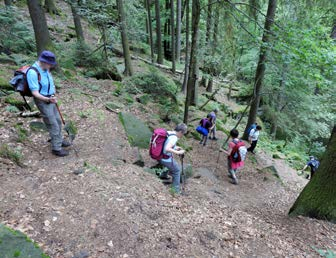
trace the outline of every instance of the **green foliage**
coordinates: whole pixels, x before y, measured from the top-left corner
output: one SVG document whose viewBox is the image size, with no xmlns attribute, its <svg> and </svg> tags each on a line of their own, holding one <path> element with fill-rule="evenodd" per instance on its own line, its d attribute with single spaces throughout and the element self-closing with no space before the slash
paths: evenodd
<svg viewBox="0 0 336 258">
<path fill-rule="evenodd" d="M 32 31 L 28 29 L 30 25 L 17 14 L 15 6 L 11 8 L 1 8 L 0 11 L 0 52 L 4 51 L 9 53 L 13 52 L 17 53 L 21 52 L 22 53 L 29 54 L 36 50 L 35 49 L 34 40 Z"/>
<path fill-rule="evenodd" d="M 9 105 L 10 106 L 6 106 L 6 111 L 12 113 L 17 113 L 21 111 L 15 106 Z"/>
<path fill-rule="evenodd" d="M 17 124 L 14 126 L 17 132 L 17 141 L 19 142 L 23 142 L 27 140 L 29 134 L 27 130 L 22 127 L 22 124 Z"/>
<path fill-rule="evenodd" d="M 15 150 L 10 147 L 6 144 L 2 144 L 0 147 L 0 157 L 11 160 L 12 161 L 16 164 L 20 166 L 21 166 L 21 163 L 23 156 L 20 150 L 19 149 L 15 149 Z"/>
<path fill-rule="evenodd" d="M 313 248 L 321 257 L 330 258 L 336 258 L 336 253 L 333 251 L 329 249 L 327 250 L 318 249 L 314 247 Z"/>
</svg>

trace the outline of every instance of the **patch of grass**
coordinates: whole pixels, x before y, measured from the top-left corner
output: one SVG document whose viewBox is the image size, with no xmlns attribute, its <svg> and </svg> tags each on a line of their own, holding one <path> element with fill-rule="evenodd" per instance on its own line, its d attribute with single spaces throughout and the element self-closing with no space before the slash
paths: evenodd
<svg viewBox="0 0 336 258">
<path fill-rule="evenodd" d="M 29 134 L 27 130 L 23 128 L 21 124 L 17 124 L 14 126 L 17 132 L 17 141 L 22 143 L 23 142 L 27 140 Z"/>
<path fill-rule="evenodd" d="M 8 106 L 5 107 L 7 108 L 5 108 L 7 112 L 13 113 L 17 113 L 21 111 L 15 106 L 11 105 Z"/>
<path fill-rule="evenodd" d="M 15 257 L 19 257 L 21 254 L 21 252 L 17 250 L 16 250 L 13 255 Z"/>
<path fill-rule="evenodd" d="M 20 166 L 22 165 L 22 160 L 23 156 L 20 150 L 16 149 L 15 151 L 6 144 L 2 144 L 0 147 L 0 157 L 11 160 L 11 161 Z"/>
<path fill-rule="evenodd" d="M 21 109 L 26 105 L 24 101 L 20 100 L 19 100 L 13 95 L 9 95 L 11 96 L 7 96 L 4 100 L 5 103 L 9 104 L 18 108 L 19 109 Z"/>
<path fill-rule="evenodd" d="M 89 170 L 96 173 L 99 173 L 100 171 L 98 167 L 89 163 L 88 161 L 84 161 L 84 162 L 83 166 Z"/>
</svg>

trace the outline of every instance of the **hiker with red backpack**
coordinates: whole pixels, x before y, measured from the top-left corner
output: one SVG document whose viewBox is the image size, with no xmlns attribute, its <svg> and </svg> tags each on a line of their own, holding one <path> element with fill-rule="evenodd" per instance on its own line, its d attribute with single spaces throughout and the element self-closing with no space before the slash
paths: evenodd
<svg viewBox="0 0 336 258">
<path fill-rule="evenodd" d="M 63 140 L 62 131 L 62 123 L 60 115 L 56 105 L 57 105 L 57 100 L 55 96 L 56 90 L 53 78 L 49 70 L 57 64 L 55 54 L 49 51 L 43 51 L 39 56 L 38 61 L 34 63 L 31 67 L 22 67 L 24 68 L 21 72 L 22 87 L 25 87 L 24 83 L 26 83 L 28 87 L 27 89 L 28 93 L 24 93 L 18 89 L 23 97 L 26 96 L 33 96 L 36 105 L 41 113 L 44 122 L 50 134 L 51 140 L 52 153 L 57 156 L 63 157 L 69 155 L 68 151 L 63 149 L 62 147 L 69 147 L 71 144 L 67 141 Z M 20 80 L 20 73 L 12 79 L 15 80 Z"/>
<path fill-rule="evenodd" d="M 238 185 L 237 172 L 238 169 L 243 167 L 245 158 L 246 157 L 247 149 L 244 142 L 238 138 L 239 134 L 238 130 L 237 129 L 233 129 L 230 131 L 230 135 L 232 139 L 228 146 L 228 149 L 224 151 L 228 156 L 228 176 L 232 179 L 232 183 Z"/>
<path fill-rule="evenodd" d="M 187 127 L 184 123 L 177 125 L 174 131 L 166 131 L 165 129 L 161 128 L 155 130 L 151 138 L 150 147 L 150 156 L 154 159 L 159 161 L 161 165 L 162 165 L 168 169 L 168 171 L 162 173 L 160 177 L 162 179 L 169 179 L 168 174 L 169 172 L 173 178 L 173 189 L 175 193 L 180 194 L 181 167 L 174 158 L 174 154 L 182 156 L 186 152 L 182 148 L 177 146 L 177 141 L 181 138 L 187 133 Z"/>
<path fill-rule="evenodd" d="M 202 136 L 202 138 L 200 142 L 201 145 L 206 146 L 207 141 L 209 133 L 212 129 L 214 126 L 211 122 L 211 118 L 210 114 L 205 118 L 204 118 L 200 121 L 199 125 L 196 129 L 196 131 L 200 133 Z"/>
</svg>

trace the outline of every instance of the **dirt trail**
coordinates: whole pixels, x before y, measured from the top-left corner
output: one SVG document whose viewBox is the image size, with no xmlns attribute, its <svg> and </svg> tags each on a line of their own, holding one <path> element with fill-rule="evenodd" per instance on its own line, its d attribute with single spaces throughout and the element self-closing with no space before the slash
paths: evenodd
<svg viewBox="0 0 336 258">
<path fill-rule="evenodd" d="M 141 168 L 130 164 L 135 150 L 129 146 L 123 129 L 116 114 L 109 112 L 97 101 L 92 101 L 89 97 L 75 94 L 72 85 L 62 90 L 64 111 L 76 122 L 79 128 L 79 134 L 76 141 L 79 157 L 72 151 L 71 156 L 60 159 L 49 154 L 46 134 L 32 135 L 31 143 L 23 145 L 27 167 L 21 168 L 8 164 L 1 164 L 0 221 L 25 232 L 33 239 L 40 243 L 49 256 L 62 258 L 78 257 L 79 252 L 86 252 L 92 257 L 102 258 L 115 257 L 318 257 L 311 247 L 336 250 L 335 225 L 306 218 L 288 218 L 287 213 L 289 208 L 306 182 L 280 161 L 274 161 L 284 182 L 284 186 L 271 176 L 260 173 L 256 169 L 268 165 L 269 159 L 263 153 L 256 155 L 257 165 L 250 158 L 239 176 L 240 182 L 239 187 L 230 184 L 226 175 L 225 156 L 221 157 L 219 169 L 214 171 L 217 155 L 215 151 L 217 145 L 203 149 L 190 139 L 194 150 L 186 156 L 186 162 L 191 163 L 195 169 L 195 178 L 189 179 L 186 188 L 186 196 L 174 197 L 158 179 Z M 79 168 L 83 168 L 85 163 L 85 172 L 79 176 L 72 173 Z M 152 164 L 145 151 L 142 151 L 146 165 Z M 107 83 L 102 85 L 108 93 L 111 86 Z M 38 144 L 43 146 L 37 151 Z M 86 118 L 82 115 L 85 110 Z"/>
</svg>

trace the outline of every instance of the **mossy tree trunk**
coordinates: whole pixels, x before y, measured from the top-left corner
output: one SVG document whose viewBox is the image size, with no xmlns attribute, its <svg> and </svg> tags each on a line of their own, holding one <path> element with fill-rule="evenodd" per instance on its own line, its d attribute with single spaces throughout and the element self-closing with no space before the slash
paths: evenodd
<svg viewBox="0 0 336 258">
<path fill-rule="evenodd" d="M 175 38 L 175 18 L 174 7 L 175 9 L 174 1 L 172 0 L 170 0 L 171 6 L 171 53 L 172 59 L 171 57 L 172 63 L 172 73 L 174 74 L 176 71 L 176 62 L 175 49 L 176 45 Z"/>
<path fill-rule="evenodd" d="M 73 17 L 74 23 L 77 39 L 79 41 L 84 41 L 84 35 L 80 17 L 77 10 L 78 6 L 78 1 L 74 0 L 70 1 L 71 9 Z"/>
<path fill-rule="evenodd" d="M 323 156 L 320 166 L 314 176 L 304 189 L 290 210 L 288 215 L 295 216 L 300 215 L 314 218 L 327 220 L 336 223 L 336 125 L 334 125 L 329 143 L 326 151 Z"/>
<path fill-rule="evenodd" d="M 179 64 L 180 63 L 181 55 L 181 29 L 182 9 L 182 0 L 177 0 L 176 11 L 176 60 Z"/>
<path fill-rule="evenodd" d="M 268 50 L 267 45 L 269 45 L 271 33 L 271 28 L 274 22 L 275 15 L 277 4 L 277 0 L 269 0 L 267 14 L 265 20 L 264 30 L 262 39 L 262 43 L 260 47 L 259 59 L 256 71 L 254 89 L 254 93 L 253 100 L 251 105 L 247 124 L 244 132 L 243 139 L 248 140 L 248 135 L 247 131 L 250 126 L 251 125 L 256 122 L 257 112 L 259 107 L 261 96 L 263 82 L 266 68 L 267 50 Z"/>
<path fill-rule="evenodd" d="M 156 22 L 156 38 L 157 44 L 157 63 L 162 64 L 163 64 L 163 60 L 162 45 L 161 25 L 160 5 L 160 1 L 159 0 L 155 0 L 155 4 Z"/>
<path fill-rule="evenodd" d="M 185 50 L 185 67 L 184 80 L 182 86 L 182 92 L 185 93 L 186 91 L 189 73 L 189 51 L 190 45 L 189 41 L 190 27 L 190 23 L 189 19 L 190 15 L 190 5 L 189 0 L 185 0 L 186 10 L 186 28 L 185 37 L 186 35 L 185 42 L 186 45 Z"/>
<path fill-rule="evenodd" d="M 132 76 L 133 72 L 131 61 L 131 57 L 129 47 L 127 32 L 126 25 L 126 21 L 124 9 L 123 4 L 123 0 L 117 0 L 118 12 L 119 21 L 122 40 L 123 52 L 125 64 L 125 69 L 124 74 L 127 76 Z"/>
<path fill-rule="evenodd" d="M 189 110 L 189 106 L 195 102 L 195 97 L 197 93 L 196 86 L 197 88 L 198 72 L 198 59 L 197 61 L 198 43 L 199 26 L 200 18 L 200 0 L 193 0 L 192 3 L 192 40 L 190 57 L 189 66 L 189 73 L 187 85 L 187 92 L 185 104 L 184 123 L 188 123 Z"/>
<path fill-rule="evenodd" d="M 37 49 L 37 53 L 38 55 L 44 50 L 52 50 L 53 48 L 52 42 L 50 36 L 44 11 L 39 0 L 27 0 L 29 11 L 33 26 L 36 42 Z"/>
<path fill-rule="evenodd" d="M 154 52 L 153 35 L 152 17 L 151 14 L 151 0 L 146 0 L 147 19 L 149 34 L 149 42 L 151 50 L 151 60 L 153 64 L 154 62 Z"/>
</svg>

